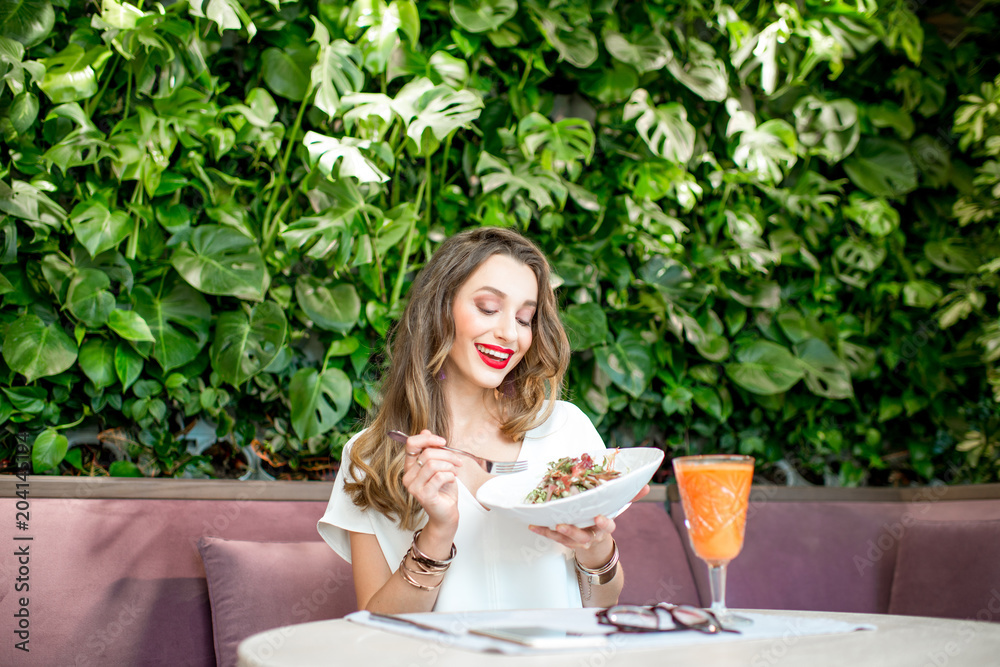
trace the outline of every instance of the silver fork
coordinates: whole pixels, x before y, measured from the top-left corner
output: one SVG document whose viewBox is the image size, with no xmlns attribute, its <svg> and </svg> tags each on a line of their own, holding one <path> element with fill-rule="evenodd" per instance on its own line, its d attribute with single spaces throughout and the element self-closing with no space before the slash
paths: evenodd
<svg viewBox="0 0 1000 667">
<path fill-rule="evenodd" d="M 476 461 L 484 471 L 490 474 L 508 474 L 520 472 L 526 470 L 528 466 L 528 462 L 523 460 L 510 462 L 503 462 L 495 461 L 478 456 L 457 448 L 445 446 L 440 446 L 440 448 L 469 457 Z M 409 436 L 401 431 L 391 430 L 386 434 L 395 441 L 405 444 Z"/>
</svg>

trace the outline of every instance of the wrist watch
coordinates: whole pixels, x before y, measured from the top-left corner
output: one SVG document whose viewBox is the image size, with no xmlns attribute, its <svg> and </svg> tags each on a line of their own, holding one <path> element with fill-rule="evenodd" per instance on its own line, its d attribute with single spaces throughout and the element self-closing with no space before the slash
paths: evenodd
<svg viewBox="0 0 1000 667">
<path fill-rule="evenodd" d="M 612 537 L 613 547 L 613 551 L 610 560 L 604 565 L 596 569 L 587 568 L 581 565 L 577 559 L 576 564 L 576 568 L 580 574 L 584 576 L 591 585 L 603 585 L 609 583 L 616 575 L 618 570 L 619 554 L 617 544 Z"/>
</svg>

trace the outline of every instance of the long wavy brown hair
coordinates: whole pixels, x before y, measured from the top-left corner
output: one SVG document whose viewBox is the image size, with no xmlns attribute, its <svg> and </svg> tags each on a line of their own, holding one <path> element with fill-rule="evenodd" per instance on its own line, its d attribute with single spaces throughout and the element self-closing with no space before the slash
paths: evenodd
<svg viewBox="0 0 1000 667">
<path fill-rule="evenodd" d="M 531 268 L 538 282 L 538 301 L 532 323 L 533 342 L 520 362 L 507 376 L 499 390 L 502 434 L 521 442 L 526 432 L 546 421 L 559 396 L 571 349 L 557 311 L 557 305 L 550 279 L 550 266 L 538 247 L 517 232 L 502 228 L 485 227 L 467 230 L 445 240 L 413 282 L 405 312 L 388 337 L 385 348 L 388 371 L 383 379 L 380 400 L 369 414 L 364 432 L 355 441 L 349 455 L 349 473 L 356 481 L 344 485 L 355 505 L 363 509 L 373 509 L 395 520 L 403 529 L 414 530 L 421 512 L 420 504 L 409 494 L 402 483 L 405 449 L 387 438 L 386 432 L 393 429 L 415 434 L 426 428 L 448 440 L 450 416 L 438 376 L 454 342 L 453 302 L 459 289 L 483 262 L 494 255 L 505 255 Z"/>
</svg>

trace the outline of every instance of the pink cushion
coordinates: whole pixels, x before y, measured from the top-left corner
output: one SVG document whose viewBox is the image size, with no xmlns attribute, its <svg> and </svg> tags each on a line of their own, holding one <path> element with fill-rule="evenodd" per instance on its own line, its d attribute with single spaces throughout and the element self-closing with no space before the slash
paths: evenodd
<svg viewBox="0 0 1000 667">
<path fill-rule="evenodd" d="M 622 567 L 625 574 L 625 585 L 619 600 L 623 604 L 652 604 L 661 601 L 698 604 L 698 594 L 685 553 L 684 548 L 663 504 L 649 501 L 633 503 L 625 512 L 615 519 L 616 527 L 614 536 L 619 548 Z"/>
<path fill-rule="evenodd" d="M 250 481 L 239 499 L 199 500 L 64 498 L 31 498 L 30 615 L 30 655 L 14 650 L 13 634 L 0 643 L 0 665 L 48 665 L 156 667 L 213 667 L 216 663 L 208 588 L 196 541 L 205 534 L 240 540 L 317 540 L 316 521 L 324 513 L 326 501 L 283 501 L 253 500 L 257 486 Z M 6 544 L 13 544 L 15 503 L 0 501 L 0 512 Z M 0 619 L 13 619 L 17 597 L 12 585 L 0 591 Z M 14 556 L 0 558 L 0 582 L 10 582 Z M 89 492 L 86 479 L 80 479 L 80 494 Z M 0 620 L 0 627 L 10 627 L 6 620 Z"/>
<path fill-rule="evenodd" d="M 323 541 L 299 542 L 263 542 L 237 541 L 203 536 L 197 545 L 203 559 L 210 597 L 216 657 L 219 667 L 236 667 L 238 642 L 255 633 L 286 625 L 341 617 L 357 609 L 351 567 Z"/>
<path fill-rule="evenodd" d="M 889 608 L 889 613 L 1000 622 L 1000 521 L 925 521 L 914 523 L 906 528 L 900 540 Z"/>
</svg>

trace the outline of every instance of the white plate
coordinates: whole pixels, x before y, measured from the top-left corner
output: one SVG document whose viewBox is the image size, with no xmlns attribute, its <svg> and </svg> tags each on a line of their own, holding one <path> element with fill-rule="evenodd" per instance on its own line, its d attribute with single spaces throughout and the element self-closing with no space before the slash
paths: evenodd
<svg viewBox="0 0 1000 667">
<path fill-rule="evenodd" d="M 583 528 L 594 525 L 594 518 L 599 515 L 613 517 L 625 509 L 632 499 L 652 477 L 664 457 L 663 451 L 657 448 L 637 447 L 619 449 L 612 468 L 623 473 L 620 477 L 573 496 L 536 504 L 526 503 L 525 498 L 540 482 L 549 468 L 536 466 L 524 472 L 497 476 L 482 485 L 476 495 L 480 503 L 490 509 L 517 519 L 528 525 L 538 525 L 553 528 L 559 523 L 571 524 Z M 614 450 L 597 450 L 589 453 L 598 464 Z"/>
</svg>

